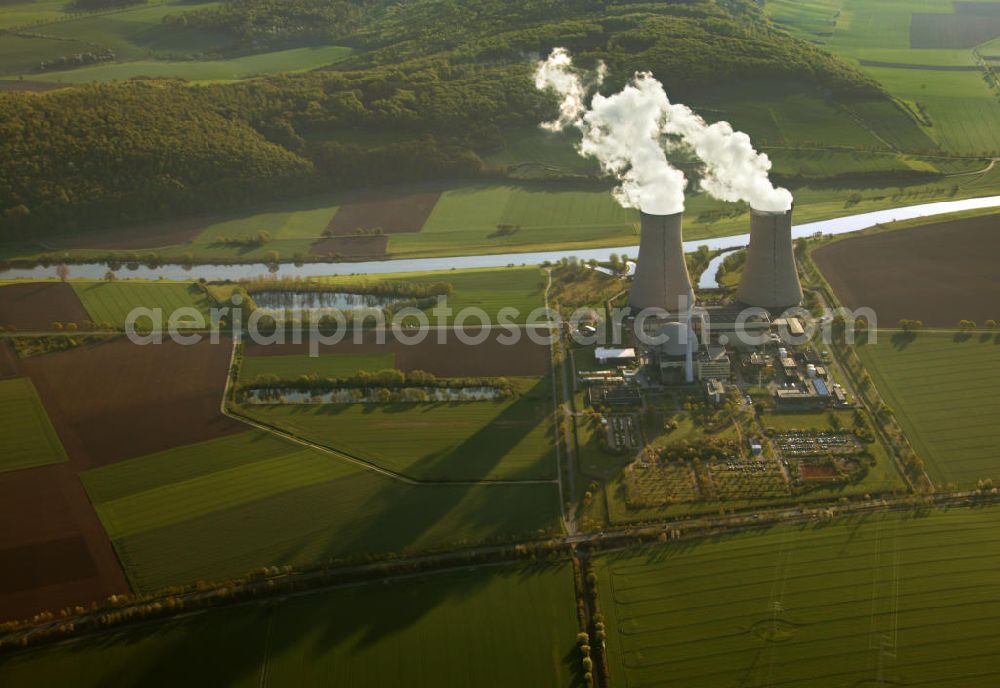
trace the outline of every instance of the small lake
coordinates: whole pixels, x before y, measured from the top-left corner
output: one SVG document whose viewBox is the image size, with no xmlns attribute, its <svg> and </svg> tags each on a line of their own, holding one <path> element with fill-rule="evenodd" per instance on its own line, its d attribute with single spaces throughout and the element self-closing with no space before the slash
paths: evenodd
<svg viewBox="0 0 1000 688">
<path fill-rule="evenodd" d="M 251 389 L 246 392 L 245 402 L 252 404 L 319 404 L 386 403 L 423 403 L 497 400 L 501 393 L 494 387 L 480 386 L 478 387 L 410 387 L 394 390 L 394 398 L 388 402 L 379 398 L 376 389 L 363 389 L 359 388 L 307 391 L 292 389 Z"/>
<path fill-rule="evenodd" d="M 196 265 L 167 264 L 155 267 L 134 264 L 115 272 L 119 278 L 161 279 L 181 281 L 204 279 L 210 281 L 237 281 L 242 279 L 334 276 L 360 274 L 384 274 L 398 272 L 427 272 L 457 269 L 494 268 L 512 265 L 536 265 L 546 262 L 557 262 L 564 258 L 575 257 L 583 261 L 596 260 L 605 263 L 613 253 L 636 258 L 639 246 L 632 245 L 594 249 L 568 249 L 552 251 L 355 262 L 268 265 L 264 263 L 229 265 L 200 264 Z M 968 210 L 999 207 L 1000 195 L 979 198 L 929 203 L 865 213 L 793 226 L 793 238 L 808 237 L 818 233 L 832 235 L 858 231 L 883 223 L 928 217 Z M 684 242 L 685 251 L 696 251 L 703 245 L 712 250 L 745 247 L 749 240 L 749 233 Z M 45 267 L 0 269 L 0 279 L 44 279 L 57 277 L 55 264 Z M 102 279 L 109 268 L 108 263 L 95 263 L 69 265 L 69 278 Z"/>
<path fill-rule="evenodd" d="M 401 300 L 397 298 L 364 294 L 353 294 L 338 292 L 312 291 L 299 292 L 287 291 L 261 291 L 250 294 L 259 309 L 271 312 L 321 310 L 356 311 L 379 310 Z"/>
</svg>

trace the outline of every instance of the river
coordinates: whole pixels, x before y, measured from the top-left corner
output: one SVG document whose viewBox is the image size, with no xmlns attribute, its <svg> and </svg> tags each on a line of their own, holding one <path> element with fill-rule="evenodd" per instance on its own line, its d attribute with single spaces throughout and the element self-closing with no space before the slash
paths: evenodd
<svg viewBox="0 0 1000 688">
<path fill-rule="evenodd" d="M 276 267 L 261 263 L 230 265 L 201 264 L 190 266 L 167 264 L 153 268 L 140 265 L 136 269 L 122 268 L 116 273 L 119 278 L 223 281 L 266 276 L 275 277 L 301 277 L 441 271 L 460 269 L 502 267 L 509 265 L 536 265 L 547 261 L 556 262 L 565 257 L 575 256 L 581 260 L 605 261 L 614 253 L 636 257 L 638 245 L 592 249 L 567 249 L 552 251 L 338 263 L 308 263 L 301 265 L 283 263 Z M 793 238 L 807 237 L 818 233 L 833 235 L 857 231 L 882 223 L 935 216 L 967 210 L 1000 207 L 1000 195 L 978 198 L 930 203 L 877 211 L 793 226 Z M 685 250 L 690 252 L 705 246 L 712 250 L 741 248 L 748 243 L 749 233 L 684 242 Z M 45 267 L 0 269 L 0 279 L 43 279 L 56 277 L 56 265 Z M 109 268 L 105 262 L 69 265 L 70 278 L 102 279 Z"/>
</svg>

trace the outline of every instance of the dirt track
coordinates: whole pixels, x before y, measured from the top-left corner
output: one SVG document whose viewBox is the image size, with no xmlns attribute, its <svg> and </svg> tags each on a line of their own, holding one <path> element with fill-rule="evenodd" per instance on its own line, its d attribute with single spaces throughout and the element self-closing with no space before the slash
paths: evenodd
<svg viewBox="0 0 1000 688">
<path fill-rule="evenodd" d="M 911 229 L 893 231 L 839 241 L 818 249 L 813 254 L 814 259 L 844 305 L 852 309 L 868 306 L 874 309 L 881 327 L 895 327 L 900 319 L 920 319 L 929 327 L 957 327 L 958 320 L 970 318 L 981 325 L 987 319 L 1000 320 L 1000 286 L 996 264 L 1000 249 L 1000 216 L 987 216 L 933 224 Z"/>
<path fill-rule="evenodd" d="M 12 325 L 22 331 L 49 331 L 53 322 L 67 323 L 71 322 L 80 323 L 89 319 L 89 315 L 71 286 L 65 283 L 48 283 L 14 284 L 0 287 L 0 326 L 8 327 Z"/>
<path fill-rule="evenodd" d="M 22 373 L 32 378 L 64 445 L 78 468 L 85 469 L 241 431 L 242 426 L 222 416 L 219 409 L 227 371 L 230 349 L 227 343 L 213 345 L 206 341 L 191 347 L 167 342 L 161 345 L 139 346 L 124 338 L 22 360 L 20 364 Z"/>
<path fill-rule="evenodd" d="M 366 332 L 363 343 L 355 344 L 349 337 L 335 346 L 321 348 L 321 354 L 350 353 L 391 352 L 395 354 L 397 368 L 404 371 L 422 370 L 442 377 L 483 376 L 538 376 L 547 374 L 549 363 L 549 348 L 532 342 L 523 331 L 520 341 L 514 346 L 504 346 L 496 340 L 500 333 L 494 333 L 480 345 L 468 345 L 459 341 L 453 331 L 447 332 L 447 343 L 437 344 L 438 331 L 431 331 L 423 342 L 414 346 L 407 346 L 397 341 L 387 332 L 385 344 L 376 344 L 374 332 Z M 308 355 L 309 345 L 258 346 L 248 343 L 245 349 L 245 356 Z"/>
</svg>

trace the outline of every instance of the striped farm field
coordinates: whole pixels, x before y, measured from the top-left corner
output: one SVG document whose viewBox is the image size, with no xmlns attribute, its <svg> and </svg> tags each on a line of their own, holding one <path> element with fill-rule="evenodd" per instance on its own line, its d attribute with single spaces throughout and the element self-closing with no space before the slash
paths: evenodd
<svg viewBox="0 0 1000 688">
<path fill-rule="evenodd" d="M 203 685 L 249 688 L 292 686 L 406 686 L 413 688 L 506 688 L 513 686 L 561 687 L 581 684 L 567 658 L 575 656 L 576 619 L 572 569 L 566 561 L 545 564 L 496 566 L 410 578 L 393 584 L 373 583 L 190 614 L 163 623 L 147 623 L 74 641 L 6 655 L 0 659 L 0 686 L 68 685 L 87 687 L 118 685 L 170 686 Z"/>
<path fill-rule="evenodd" d="M 0 381 L 0 472 L 16 470 L 66 461 L 67 456 L 30 378 L 15 378 Z"/>
<path fill-rule="evenodd" d="M 417 480 L 444 481 L 533 479 L 555 479 L 555 471 L 551 401 L 547 379 L 515 378 L 520 395 L 508 400 L 443 403 L 321 404 L 246 405 L 243 410 L 249 417 L 325 446 L 341 450 Z"/>
<path fill-rule="evenodd" d="M 207 317 L 214 304 L 201 288 L 193 283 L 149 283 L 124 281 L 120 282 L 108 282 L 74 283 L 73 287 L 93 321 L 121 327 L 132 310 L 141 307 L 162 310 L 164 328 L 172 312 L 181 307 L 194 308 Z M 148 318 L 143 318 L 138 324 L 148 323 Z"/>
<path fill-rule="evenodd" d="M 921 516 L 883 515 L 826 525 L 780 527 L 710 540 L 663 545 L 618 555 L 604 555 L 595 561 L 607 630 L 611 684 L 621 688 L 664 686 L 706 687 L 731 686 L 783 688 L 899 685 L 976 688 L 1000 682 L 1000 667 L 993 661 L 1000 649 L 995 620 L 1000 612 L 1000 586 L 995 573 L 1000 563 L 1000 535 L 996 528 L 1000 512 L 993 508 L 928 512 Z"/>
<path fill-rule="evenodd" d="M 134 588 L 145 591 L 196 580 L 225 580 L 265 565 L 302 565 L 371 553 L 418 551 L 450 544 L 480 542 L 553 532 L 557 527 L 558 498 L 554 485 L 486 486 L 409 485 L 320 452 L 258 432 L 252 431 L 128 460 L 82 473 L 82 480 Z"/>
<path fill-rule="evenodd" d="M 970 487 L 983 478 L 1000 479 L 1000 425 L 996 422 L 1000 414 L 1000 395 L 997 391 L 997 381 L 1000 376 L 1000 339 L 989 333 L 958 335 L 948 333 L 922 332 L 910 336 L 880 332 L 878 342 L 860 347 L 859 352 L 885 400 L 894 411 L 918 454 L 925 462 L 927 472 L 935 483 Z"/>
</svg>

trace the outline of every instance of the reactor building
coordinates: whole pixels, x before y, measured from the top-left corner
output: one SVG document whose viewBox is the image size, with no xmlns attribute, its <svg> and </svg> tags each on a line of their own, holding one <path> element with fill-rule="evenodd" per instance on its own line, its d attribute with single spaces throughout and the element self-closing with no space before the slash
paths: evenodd
<svg viewBox="0 0 1000 688">
<path fill-rule="evenodd" d="M 751 209 L 751 229 L 743 275 L 736 296 L 737 302 L 767 309 L 781 309 L 799 305 L 802 301 L 802 292 L 795 261 L 792 238 L 792 211 L 782 212 L 770 212 Z"/>
</svg>

